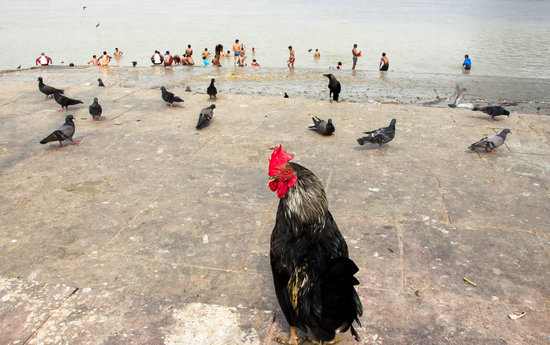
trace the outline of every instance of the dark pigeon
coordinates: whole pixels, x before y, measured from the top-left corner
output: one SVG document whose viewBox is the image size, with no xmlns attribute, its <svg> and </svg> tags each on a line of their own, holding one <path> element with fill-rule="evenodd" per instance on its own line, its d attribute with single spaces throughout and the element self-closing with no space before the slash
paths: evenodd
<svg viewBox="0 0 550 345">
<path fill-rule="evenodd" d="M 101 114 L 102 116 L 102 108 L 100 104 L 98 103 L 98 99 L 96 98 L 94 98 L 94 102 L 89 106 L 89 112 L 93 118 L 94 120 L 94 122 L 98 122 L 102 123 Z"/>
<path fill-rule="evenodd" d="M 101 79 L 99 77 L 98 80 L 98 86 L 101 87 L 105 87 L 105 86 Z"/>
<path fill-rule="evenodd" d="M 73 115 L 66 115 L 65 123 L 44 139 L 40 141 L 41 144 L 45 144 L 54 141 L 60 141 L 60 147 L 63 147 L 63 141 L 70 139 L 73 144 L 79 144 L 79 142 L 73 140 L 72 138 L 75 132 L 75 125 L 73 121 Z"/>
<path fill-rule="evenodd" d="M 134 67 L 136 67 L 137 63 L 137 61 L 132 61 L 133 68 Z"/>
<path fill-rule="evenodd" d="M 169 107 L 172 108 L 174 102 L 183 102 L 185 101 L 172 93 L 166 90 L 164 86 L 162 88 L 161 86 L 162 95 L 162 99 L 166 102 L 167 102 Z"/>
<path fill-rule="evenodd" d="M 483 138 L 479 141 L 469 146 L 468 149 L 473 151 L 477 148 L 484 148 L 486 153 L 487 152 L 497 155 L 498 154 L 492 150 L 504 144 L 507 134 L 512 132 L 507 128 L 505 128 L 497 135 L 494 134 Z"/>
<path fill-rule="evenodd" d="M 64 90 L 53 88 L 55 87 L 48 86 L 43 83 L 43 81 L 42 77 L 39 77 L 38 80 L 38 87 L 40 91 L 41 92 L 45 94 L 47 99 L 50 95 L 55 95 L 53 94 L 58 93 L 63 94 Z"/>
<path fill-rule="evenodd" d="M 65 107 L 64 111 L 68 111 L 68 106 L 70 105 L 74 105 L 78 104 L 83 103 L 82 101 L 69 98 L 64 96 L 59 93 L 54 93 L 54 97 L 57 103 L 61 105 L 61 109 L 58 109 L 58 111 L 62 111 Z"/>
<path fill-rule="evenodd" d="M 99 22 L 96 26 L 97 29 L 100 25 L 100 24 Z"/>
<path fill-rule="evenodd" d="M 315 125 L 309 126 L 309 129 L 317 131 L 320 134 L 324 136 L 330 136 L 335 130 L 335 128 L 332 122 L 332 119 L 328 118 L 328 122 L 323 120 L 318 117 L 312 117 L 312 119 Z"/>
<path fill-rule="evenodd" d="M 497 116 L 505 115 L 509 117 L 510 113 L 509 111 L 508 111 L 504 108 L 500 106 L 488 106 L 486 107 L 474 107 L 473 110 L 476 111 L 480 111 L 489 115 L 490 117 L 489 121 L 490 120 L 494 120 L 496 115 Z"/>
<path fill-rule="evenodd" d="M 217 98 L 217 90 L 215 86 L 214 85 L 215 80 L 213 77 L 209 86 L 207 89 L 207 94 L 209 95 L 210 99 L 212 99 L 216 100 Z"/>
<path fill-rule="evenodd" d="M 389 142 L 394 139 L 395 133 L 395 127 L 396 119 L 392 119 L 390 125 L 387 127 L 383 127 L 373 131 L 367 132 L 362 132 L 368 136 L 356 139 L 360 145 L 364 145 L 366 141 L 379 145 L 379 149 L 383 150 L 382 145 Z"/>
<path fill-rule="evenodd" d="M 21 69 L 21 65 L 20 64 L 17 68 L 18 70 Z"/>
<path fill-rule="evenodd" d="M 329 99 L 332 97 L 334 101 L 338 102 L 339 98 L 339 94 L 341 91 L 341 86 L 338 80 L 331 74 L 325 74 L 323 75 L 329 78 L 329 85 L 328 83 L 329 91 Z"/>
<path fill-rule="evenodd" d="M 289 98 L 288 94 L 285 92 L 283 97 L 285 98 Z"/>
<path fill-rule="evenodd" d="M 213 109 L 217 107 L 213 103 L 212 105 L 208 107 L 201 110 L 196 128 L 197 129 L 199 130 L 209 125 L 213 118 Z"/>
</svg>

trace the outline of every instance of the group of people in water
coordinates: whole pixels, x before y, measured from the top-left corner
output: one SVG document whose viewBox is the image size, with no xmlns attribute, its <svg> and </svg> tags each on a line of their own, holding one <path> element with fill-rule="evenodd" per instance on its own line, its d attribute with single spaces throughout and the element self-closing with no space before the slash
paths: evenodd
<svg viewBox="0 0 550 345">
<path fill-rule="evenodd" d="M 221 59 L 233 57 L 235 67 L 242 67 L 247 65 L 247 47 L 237 39 L 232 47 L 232 53 L 229 49 L 225 54 L 223 44 L 217 44 L 212 58 L 210 61 L 211 53 L 206 47 L 202 53 L 202 65 L 207 66 L 211 65 L 221 67 Z M 167 67 L 174 65 L 185 65 L 192 66 L 196 64 L 193 58 L 193 49 L 189 43 L 184 54 L 180 57 L 178 54 L 172 55 L 167 51 L 163 54 L 156 50 L 150 59 L 153 65 L 163 65 Z M 94 54 L 91 60 L 86 64 L 100 66 L 108 66 L 112 58 L 105 50 L 99 58 Z M 42 52 L 40 57 L 36 58 L 36 65 L 46 66 L 53 63 L 53 60 Z M 352 70 L 355 70 L 358 58 L 362 56 L 362 52 L 357 50 L 358 45 L 354 44 L 352 50 Z M 389 71 L 389 59 L 383 51 L 378 68 L 381 71 Z M 293 48 L 289 45 L 289 58 L 286 65 L 293 70 L 296 57 Z M 468 55 L 464 55 L 463 70 L 470 70 L 472 63 Z M 113 54 L 115 58 L 119 58 L 124 54 L 116 47 Z M 343 63 L 339 61 L 336 67 L 329 67 L 332 69 L 343 69 Z M 313 54 L 313 58 L 320 58 L 320 52 L 316 48 Z M 253 58 L 250 66 L 260 66 L 258 62 Z M 254 57 L 256 52 L 253 46 L 250 53 Z M 310 48 L 309 52 L 313 51 Z"/>
</svg>

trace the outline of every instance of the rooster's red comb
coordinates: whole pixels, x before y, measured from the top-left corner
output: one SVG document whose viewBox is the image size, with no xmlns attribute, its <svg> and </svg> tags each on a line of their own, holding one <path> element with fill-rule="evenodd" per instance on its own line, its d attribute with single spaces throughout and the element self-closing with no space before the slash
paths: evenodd
<svg viewBox="0 0 550 345">
<path fill-rule="evenodd" d="M 269 176 L 275 176 L 279 174 L 281 170 L 282 166 L 283 166 L 295 157 L 291 154 L 282 149 L 282 144 L 278 147 L 276 148 L 274 147 L 270 149 L 274 150 L 269 161 Z"/>
</svg>

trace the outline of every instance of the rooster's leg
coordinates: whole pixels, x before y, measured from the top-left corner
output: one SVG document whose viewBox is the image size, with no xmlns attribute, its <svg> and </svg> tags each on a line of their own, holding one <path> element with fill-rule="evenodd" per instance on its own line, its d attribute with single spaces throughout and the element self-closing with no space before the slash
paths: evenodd
<svg viewBox="0 0 550 345">
<path fill-rule="evenodd" d="M 306 341 L 310 339 L 306 337 L 301 339 L 297 338 L 295 327 L 290 326 L 290 335 L 289 340 L 286 339 L 281 337 L 277 337 L 273 339 L 275 341 L 281 344 L 286 345 L 300 345 Z"/>
<path fill-rule="evenodd" d="M 315 345 L 333 345 L 337 343 L 342 341 L 342 339 L 340 338 L 334 339 L 328 342 L 318 342 L 308 337 L 307 338 L 308 342 Z"/>
</svg>

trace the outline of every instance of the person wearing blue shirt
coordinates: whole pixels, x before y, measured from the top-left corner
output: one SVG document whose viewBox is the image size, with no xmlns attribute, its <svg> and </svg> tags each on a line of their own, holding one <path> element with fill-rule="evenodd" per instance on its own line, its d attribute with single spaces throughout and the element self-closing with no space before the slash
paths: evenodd
<svg viewBox="0 0 550 345">
<path fill-rule="evenodd" d="M 470 70 L 471 68 L 471 60 L 467 54 L 466 56 L 465 54 L 464 59 L 463 65 L 465 70 Z"/>
</svg>

